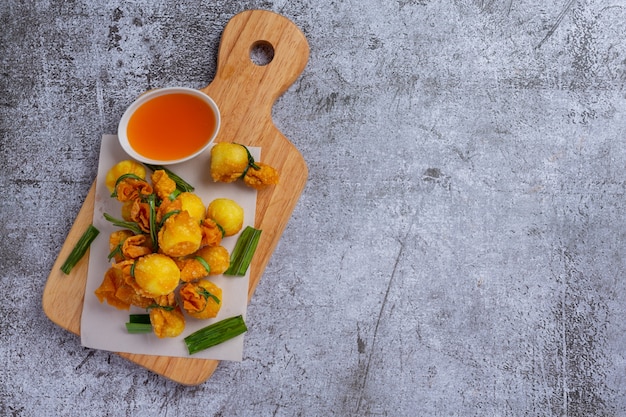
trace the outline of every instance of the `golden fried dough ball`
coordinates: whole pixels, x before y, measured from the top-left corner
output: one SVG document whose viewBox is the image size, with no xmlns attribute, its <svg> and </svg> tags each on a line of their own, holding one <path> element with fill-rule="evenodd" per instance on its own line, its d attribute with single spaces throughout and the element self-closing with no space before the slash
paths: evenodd
<svg viewBox="0 0 626 417">
<path fill-rule="evenodd" d="M 185 318 L 181 308 L 177 306 L 171 310 L 157 307 L 150 310 L 150 321 L 152 325 L 154 334 L 159 338 L 176 337 L 184 331 L 185 327 Z"/>
<path fill-rule="evenodd" d="M 230 265 L 230 255 L 227 249 L 222 246 L 207 246 L 198 250 L 195 255 L 197 257 L 201 257 L 210 267 L 209 275 L 218 275 L 224 273 Z"/>
<path fill-rule="evenodd" d="M 248 153 L 245 147 L 241 145 L 232 143 L 222 143 L 215 144 L 211 150 L 211 157 L 210 170 L 212 179 L 216 182 L 223 182 L 227 183 L 234 182 L 242 176 L 249 164 Z"/>
<path fill-rule="evenodd" d="M 193 193 L 189 192 L 181 192 L 176 198 L 176 200 L 179 200 L 181 204 L 181 210 L 187 211 L 197 222 L 201 222 L 204 218 L 205 214 L 205 206 L 201 198 L 197 195 Z"/>
<path fill-rule="evenodd" d="M 225 236 L 231 236 L 239 232 L 242 228 L 244 217 L 244 211 L 242 207 L 233 200 L 225 198 L 219 198 L 212 201 L 209 205 L 207 209 L 206 217 L 213 220 L 222 227 Z"/>
<path fill-rule="evenodd" d="M 145 180 L 146 172 L 145 167 L 141 164 L 133 160 L 123 160 L 118 163 L 111 168 L 107 173 L 105 179 L 105 184 L 110 193 L 113 193 L 117 179 L 121 176 L 127 174 L 133 174 Z"/>
<path fill-rule="evenodd" d="M 149 254 L 137 260 L 134 269 L 134 277 L 137 284 L 145 292 L 154 296 L 166 295 L 175 290 L 179 283 L 180 279 L 180 270 L 174 261 L 168 256 L 161 254 Z"/>
<path fill-rule="evenodd" d="M 184 310 L 191 316 L 198 319 L 206 319 L 216 317 L 222 305 L 222 289 L 208 280 L 204 279 L 194 283 L 185 284 L 180 290 L 180 295 Z"/>
<path fill-rule="evenodd" d="M 180 279 L 184 282 L 189 282 L 194 281 L 209 275 L 209 269 L 206 268 L 205 265 L 195 258 L 187 258 L 185 259 L 180 259 L 176 261 L 178 266 L 181 271 L 181 275 Z"/>
<path fill-rule="evenodd" d="M 268 186 L 278 184 L 279 180 L 279 174 L 277 170 L 269 165 L 261 162 L 254 163 L 258 169 L 252 166 L 247 171 L 243 179 L 244 183 L 248 186 L 259 190 Z"/>
<path fill-rule="evenodd" d="M 182 211 L 167 218 L 164 223 L 158 234 L 158 240 L 161 251 L 167 255 L 174 257 L 180 257 L 190 255 L 199 249 L 202 238 L 202 233 L 199 223 L 193 219 L 187 211 Z"/>
</svg>

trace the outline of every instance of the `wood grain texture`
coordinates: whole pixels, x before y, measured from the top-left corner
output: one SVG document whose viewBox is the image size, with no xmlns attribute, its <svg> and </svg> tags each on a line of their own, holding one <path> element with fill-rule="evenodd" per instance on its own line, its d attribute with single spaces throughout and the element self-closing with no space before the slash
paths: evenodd
<svg viewBox="0 0 626 417">
<path fill-rule="evenodd" d="M 255 257 L 252 261 L 248 298 L 250 300 L 307 181 L 308 170 L 302 155 L 293 145 L 273 124 L 271 113 L 274 102 L 300 75 L 308 61 L 309 49 L 305 36 L 289 19 L 272 12 L 251 9 L 234 16 L 225 27 L 219 49 L 216 76 L 210 84 L 201 90 L 211 96 L 219 106 L 222 117 L 222 126 L 215 142 L 234 142 L 261 147 L 262 161 L 276 167 L 281 173 L 281 183 L 258 193 L 255 226 L 263 231 Z M 93 218 L 95 183 L 89 192 L 52 269 L 44 289 L 42 303 L 45 314 L 56 324 L 76 334 L 80 334 L 80 322 L 87 278 L 88 256 L 84 257 L 68 276 L 59 271 L 61 265 Z M 118 354 L 154 372 L 185 385 L 194 385 L 204 382 L 212 375 L 220 361 L 189 358 L 178 358 L 120 353 Z M 250 52 L 258 44 L 270 45 L 274 52 L 273 59 L 266 65 L 257 65 L 250 59 Z"/>
</svg>

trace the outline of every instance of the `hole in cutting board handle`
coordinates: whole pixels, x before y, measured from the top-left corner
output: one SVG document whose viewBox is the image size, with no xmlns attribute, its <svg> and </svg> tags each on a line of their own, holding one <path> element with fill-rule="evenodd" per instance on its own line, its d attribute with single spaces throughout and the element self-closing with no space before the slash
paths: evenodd
<svg viewBox="0 0 626 417">
<path fill-rule="evenodd" d="M 251 46 L 250 51 L 250 58 L 253 63 L 258 66 L 264 66 L 269 64 L 273 60 L 274 56 L 274 48 L 269 42 L 265 41 L 257 41 Z"/>
</svg>

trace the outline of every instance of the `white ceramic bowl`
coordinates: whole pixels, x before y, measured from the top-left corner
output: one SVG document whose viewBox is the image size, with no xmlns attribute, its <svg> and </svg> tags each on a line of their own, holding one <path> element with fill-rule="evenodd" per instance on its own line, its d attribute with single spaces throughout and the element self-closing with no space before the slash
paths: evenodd
<svg viewBox="0 0 626 417">
<path fill-rule="evenodd" d="M 183 87 L 169 87 L 149 91 L 140 96 L 127 108 L 118 125 L 118 138 L 121 146 L 128 155 L 139 162 L 156 165 L 171 165 L 189 160 L 197 156 L 209 147 L 216 137 L 220 127 L 220 113 L 217 105 L 207 94 L 195 89 Z M 206 104 L 206 117 L 214 117 L 214 128 L 206 133 L 206 139 L 203 134 L 201 139 L 195 138 L 200 141 L 196 148 L 182 154 L 173 156 L 170 152 L 167 157 L 155 157 L 152 153 L 156 147 L 162 148 L 162 145 L 150 143 L 143 153 L 132 146 L 133 138 L 129 138 L 128 126 L 131 118 L 139 108 L 150 101 L 169 94 L 185 94 L 198 98 Z M 162 115 L 154 120 L 157 125 L 161 122 L 163 130 L 173 129 L 178 120 L 172 121 Z M 168 141 L 177 153 L 181 147 L 177 145 L 186 138 L 173 134 Z M 147 115 L 144 109 L 144 118 Z"/>
</svg>

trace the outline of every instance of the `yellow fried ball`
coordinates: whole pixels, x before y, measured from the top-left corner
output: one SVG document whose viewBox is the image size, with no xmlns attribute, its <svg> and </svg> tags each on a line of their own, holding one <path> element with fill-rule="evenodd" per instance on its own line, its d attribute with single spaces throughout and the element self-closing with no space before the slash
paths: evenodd
<svg viewBox="0 0 626 417">
<path fill-rule="evenodd" d="M 180 257 L 189 255 L 195 252 L 199 249 L 202 239 L 202 232 L 199 223 L 193 219 L 187 211 L 182 212 L 172 215 L 166 219 L 163 226 L 158 233 L 158 240 L 161 251 L 167 255 L 175 257 Z"/>
<path fill-rule="evenodd" d="M 170 293 L 175 290 L 179 283 L 180 277 L 180 270 L 174 261 L 168 256 L 161 254 L 149 254 L 138 259 L 135 264 L 134 271 L 135 280 L 138 286 L 147 293 L 156 296 L 165 295 Z"/>
<path fill-rule="evenodd" d="M 121 176 L 127 174 L 133 174 L 145 180 L 146 172 L 145 167 L 141 164 L 133 160 L 123 160 L 112 167 L 107 173 L 105 179 L 105 184 L 110 193 L 113 193 L 117 179 Z"/>
<path fill-rule="evenodd" d="M 184 331 L 185 327 L 185 318 L 181 309 L 177 306 L 172 310 L 168 310 L 160 308 L 152 308 L 149 313 L 150 317 L 150 321 L 152 325 L 154 334 L 159 338 L 176 337 Z"/>
<path fill-rule="evenodd" d="M 222 289 L 208 280 L 204 279 L 197 282 L 185 284 L 180 290 L 180 295 L 184 310 L 191 316 L 198 319 L 206 319 L 216 317 L 222 305 Z"/>
<path fill-rule="evenodd" d="M 215 145 L 211 150 L 211 155 L 210 170 L 212 178 L 215 182 L 224 182 L 228 183 L 233 182 L 240 178 L 243 174 L 248 166 L 249 162 L 247 150 L 244 146 L 238 144 L 221 142 Z"/>
<path fill-rule="evenodd" d="M 195 256 L 200 257 L 209 265 L 209 275 L 218 275 L 224 273 L 230 265 L 230 255 L 227 249 L 222 246 L 206 246 L 196 252 Z"/>
<path fill-rule="evenodd" d="M 215 221 L 224 231 L 224 236 L 231 236 L 239 232 L 243 226 L 244 214 L 244 210 L 238 203 L 231 199 L 223 198 L 219 198 L 212 201 L 209 205 L 207 209 L 206 217 Z"/>
<path fill-rule="evenodd" d="M 258 168 L 250 167 L 243 178 L 244 183 L 248 186 L 260 190 L 268 186 L 278 184 L 279 180 L 279 172 L 274 167 L 258 161 L 255 166 Z"/>
<path fill-rule="evenodd" d="M 193 193 L 189 192 L 183 192 L 175 198 L 181 202 L 181 209 L 186 211 L 199 223 L 204 219 L 205 213 L 205 206 L 201 198 L 197 195 Z"/>
</svg>

